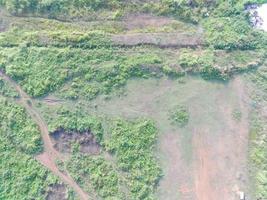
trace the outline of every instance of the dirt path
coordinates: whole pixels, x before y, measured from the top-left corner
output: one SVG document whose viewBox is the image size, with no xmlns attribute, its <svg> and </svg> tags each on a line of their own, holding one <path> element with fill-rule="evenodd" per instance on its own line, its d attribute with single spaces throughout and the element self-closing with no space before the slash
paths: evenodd
<svg viewBox="0 0 267 200">
<path fill-rule="evenodd" d="M 194 165 L 195 189 L 197 200 L 211 200 L 220 198 L 221 199 L 234 200 L 238 199 L 238 192 L 243 191 L 247 192 L 248 179 L 247 174 L 247 161 L 248 129 L 249 131 L 248 122 L 248 106 L 246 106 L 247 96 L 245 92 L 244 85 L 240 78 L 236 78 L 232 84 L 232 88 L 236 94 L 237 99 L 236 106 L 242 114 L 240 121 L 235 120 L 232 115 L 233 109 L 230 102 L 226 101 L 227 99 L 223 93 L 217 97 L 218 110 L 224 122 L 224 130 L 217 133 L 211 133 L 208 126 L 194 130 L 193 142 L 195 153 Z"/>
<path fill-rule="evenodd" d="M 70 186 L 79 196 L 81 200 L 87 200 L 89 199 L 89 195 L 85 193 L 71 177 L 67 172 L 64 173 L 60 171 L 56 165 L 56 160 L 59 160 L 64 161 L 64 160 L 60 153 L 55 150 L 53 146 L 53 144 L 49 136 L 49 133 L 48 128 L 45 122 L 40 115 L 36 110 L 31 99 L 22 89 L 18 84 L 6 75 L 0 69 L 0 76 L 9 83 L 13 86 L 20 95 L 20 97 L 18 101 L 18 103 L 22 105 L 26 110 L 39 127 L 44 145 L 44 153 L 40 154 L 36 158 L 40 163 L 46 167 L 56 175 L 66 184 Z"/>
</svg>

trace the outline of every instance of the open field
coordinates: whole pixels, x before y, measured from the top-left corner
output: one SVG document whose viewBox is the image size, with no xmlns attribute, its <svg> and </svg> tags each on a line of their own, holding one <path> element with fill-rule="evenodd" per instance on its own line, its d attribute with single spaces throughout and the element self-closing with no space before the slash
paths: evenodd
<svg viewBox="0 0 267 200">
<path fill-rule="evenodd" d="M 267 200 L 267 138 L 266 134 L 267 114 L 267 82 L 266 55 L 267 33 L 254 28 L 251 19 L 251 14 L 246 8 L 252 3 L 263 4 L 265 0 L 243 0 L 231 1 L 195 0 L 191 1 L 161 0 L 130 1 L 114 0 L 51 0 L 47 1 L 31 0 L 16 1 L 0 0 L 0 164 L 0 199 L 9 200 L 19 199 L 52 200 L 214 200 L 240 200 L 239 193 L 244 192 L 247 200 Z"/>
<path fill-rule="evenodd" d="M 206 82 L 198 78 L 186 78 L 184 83 L 166 79 L 155 79 L 132 81 L 127 85 L 126 95 L 119 98 L 114 97 L 109 100 L 103 100 L 100 98 L 92 102 L 98 105 L 96 113 L 104 113 L 108 115 L 121 116 L 128 118 L 143 117 L 148 117 L 155 120 L 160 131 L 156 154 L 162 164 L 164 172 L 164 176 L 160 183 L 158 191 L 160 199 L 213 199 L 220 195 L 224 199 L 237 199 L 238 190 L 247 191 L 248 173 L 247 163 L 248 127 L 249 126 L 248 117 L 249 102 L 242 79 L 239 77 L 227 84 Z M 182 129 L 171 125 L 168 119 L 168 111 L 178 104 L 184 104 L 189 108 L 190 118 L 188 125 Z M 233 117 L 233 112 L 237 110 L 242 113 L 242 117 L 239 121 Z"/>
</svg>

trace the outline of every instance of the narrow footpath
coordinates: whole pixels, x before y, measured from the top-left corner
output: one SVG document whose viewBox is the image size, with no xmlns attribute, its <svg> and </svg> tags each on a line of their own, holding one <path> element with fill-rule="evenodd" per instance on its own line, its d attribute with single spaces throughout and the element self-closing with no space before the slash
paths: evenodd
<svg viewBox="0 0 267 200">
<path fill-rule="evenodd" d="M 16 89 L 20 96 L 19 100 L 18 98 L 18 103 L 24 107 L 28 113 L 39 127 L 41 134 L 44 146 L 44 152 L 36 157 L 37 160 L 54 174 L 60 178 L 62 182 L 63 182 L 74 190 L 81 200 L 87 200 L 89 199 L 89 195 L 83 191 L 80 187 L 66 171 L 64 171 L 64 173 L 59 170 L 56 164 L 56 160 L 64 161 L 63 156 L 61 156 L 59 152 L 58 152 L 54 149 L 53 144 L 49 136 L 49 133 L 47 125 L 41 116 L 37 111 L 35 108 L 33 103 L 31 97 L 24 92 L 21 87 L 1 70 L 0 71 L 0 77 L 1 77 Z"/>
</svg>

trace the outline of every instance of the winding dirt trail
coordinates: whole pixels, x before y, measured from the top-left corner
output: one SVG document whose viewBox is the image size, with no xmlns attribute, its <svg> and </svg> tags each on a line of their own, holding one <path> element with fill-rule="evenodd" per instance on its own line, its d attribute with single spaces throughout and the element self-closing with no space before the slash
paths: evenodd
<svg viewBox="0 0 267 200">
<path fill-rule="evenodd" d="M 2 71 L 0 69 L 0 77 L 1 77 L 15 88 L 18 93 L 19 93 L 20 97 L 18 100 L 18 103 L 23 106 L 32 118 L 37 124 L 39 127 L 44 145 L 44 152 L 36 157 L 36 158 L 40 163 L 46 167 L 53 173 L 57 176 L 66 184 L 72 188 L 77 194 L 80 198 L 82 200 L 87 200 L 89 199 L 89 195 L 83 191 L 67 172 L 61 172 L 56 165 L 56 160 L 59 160 L 64 161 L 63 156 L 58 152 L 54 149 L 53 144 L 49 136 L 49 133 L 48 128 L 45 122 L 42 118 L 41 116 L 36 110 L 30 96 L 26 94 L 18 84 L 9 77 Z"/>
</svg>

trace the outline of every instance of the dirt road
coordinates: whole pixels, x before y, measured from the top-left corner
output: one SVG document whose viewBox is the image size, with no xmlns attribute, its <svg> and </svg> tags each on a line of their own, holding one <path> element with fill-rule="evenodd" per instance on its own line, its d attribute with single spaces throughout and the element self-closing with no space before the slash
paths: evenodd
<svg viewBox="0 0 267 200">
<path fill-rule="evenodd" d="M 67 172 L 61 172 L 58 168 L 56 164 L 56 160 L 59 160 L 64 161 L 64 160 L 61 154 L 54 149 L 52 142 L 49 136 L 49 133 L 48 128 L 45 122 L 42 118 L 41 116 L 36 110 L 30 96 L 26 94 L 18 84 L 0 70 L 0 77 L 1 77 L 15 88 L 18 93 L 19 93 L 20 97 L 18 101 L 18 103 L 24 107 L 28 113 L 36 123 L 39 127 L 44 145 L 44 151 L 40 156 L 39 154 L 36 158 L 40 163 L 46 167 L 57 176 L 66 184 L 74 190 L 80 198 L 82 200 L 87 200 L 89 199 L 89 195 L 84 192 L 79 186 L 71 177 Z"/>
<path fill-rule="evenodd" d="M 247 195 L 248 178 L 247 173 L 248 129 L 249 131 L 248 122 L 248 106 L 246 105 L 248 98 L 245 92 L 245 88 L 244 84 L 240 78 L 235 78 L 231 85 L 231 89 L 235 92 L 236 99 L 234 107 L 232 101 L 227 99 L 227 94 L 223 93 L 219 94 L 216 99 L 220 116 L 224 125 L 223 129 L 217 132 L 211 132 L 208 126 L 203 126 L 194 130 L 193 137 L 194 155 L 195 153 L 194 166 L 195 188 L 196 198 L 199 200 L 211 200 L 220 198 L 221 199 L 234 200 L 238 199 L 238 191 L 245 191 Z M 238 109 L 242 115 L 241 119 L 234 119 L 233 114 L 233 108 L 238 108 Z"/>
</svg>

